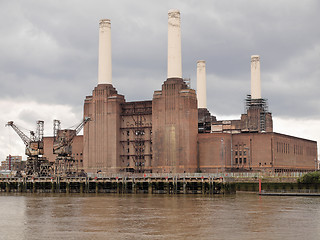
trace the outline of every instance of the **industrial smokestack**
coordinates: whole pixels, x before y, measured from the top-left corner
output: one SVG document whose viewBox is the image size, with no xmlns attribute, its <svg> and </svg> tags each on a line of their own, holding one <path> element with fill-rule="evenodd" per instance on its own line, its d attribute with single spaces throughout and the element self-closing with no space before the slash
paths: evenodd
<svg viewBox="0 0 320 240">
<path fill-rule="evenodd" d="M 111 51 L 111 23 L 109 19 L 101 19 L 99 23 L 99 53 L 98 74 L 98 84 L 112 84 L 112 72 Z"/>
<path fill-rule="evenodd" d="M 203 60 L 201 60 L 197 62 L 197 92 L 198 108 L 207 108 L 206 95 L 206 68 L 205 61 Z"/>
<path fill-rule="evenodd" d="M 169 10 L 168 15 L 168 55 L 167 78 L 182 78 L 182 73 L 181 52 L 181 40 L 180 19 L 180 14 L 179 10 Z"/>
<path fill-rule="evenodd" d="M 259 55 L 252 55 L 251 58 L 251 99 L 261 99 L 261 89 L 260 72 L 260 59 Z"/>
</svg>

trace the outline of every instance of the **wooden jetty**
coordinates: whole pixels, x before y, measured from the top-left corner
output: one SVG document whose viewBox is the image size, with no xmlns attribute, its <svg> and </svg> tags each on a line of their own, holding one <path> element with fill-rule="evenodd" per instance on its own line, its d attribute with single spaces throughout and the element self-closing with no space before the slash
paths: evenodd
<svg viewBox="0 0 320 240">
<path fill-rule="evenodd" d="M 161 194 L 212 194 L 223 193 L 228 190 L 223 182 L 223 178 L 208 175 L 204 176 L 198 175 L 162 175 L 143 174 L 139 175 L 124 175 L 80 177 L 24 177 L 20 178 L 12 177 L 0 177 L 0 192 L 19 192 L 42 193 L 138 193 Z"/>
</svg>

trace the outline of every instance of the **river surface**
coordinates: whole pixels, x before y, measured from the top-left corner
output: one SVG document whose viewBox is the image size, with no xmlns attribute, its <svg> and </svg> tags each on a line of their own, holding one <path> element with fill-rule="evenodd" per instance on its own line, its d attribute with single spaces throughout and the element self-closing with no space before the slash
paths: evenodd
<svg viewBox="0 0 320 240">
<path fill-rule="evenodd" d="M 192 195 L 159 195 L 137 194 L 124 195 L 108 194 L 12 194 L 0 193 L 0 239 L 116 239 L 255 239 L 320 239 L 320 197 L 294 197 L 260 196 L 254 194 L 240 193 L 225 196 L 219 195 L 212 196 Z"/>
</svg>

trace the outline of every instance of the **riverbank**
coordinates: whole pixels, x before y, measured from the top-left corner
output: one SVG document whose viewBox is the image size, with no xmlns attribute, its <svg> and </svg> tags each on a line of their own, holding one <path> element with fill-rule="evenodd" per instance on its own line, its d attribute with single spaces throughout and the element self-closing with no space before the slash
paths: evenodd
<svg viewBox="0 0 320 240">
<path fill-rule="evenodd" d="M 264 196 L 293 196 L 310 197 L 320 197 L 320 193 L 303 193 L 299 192 L 301 193 L 291 192 L 263 192 L 259 193 L 259 195 Z"/>
</svg>

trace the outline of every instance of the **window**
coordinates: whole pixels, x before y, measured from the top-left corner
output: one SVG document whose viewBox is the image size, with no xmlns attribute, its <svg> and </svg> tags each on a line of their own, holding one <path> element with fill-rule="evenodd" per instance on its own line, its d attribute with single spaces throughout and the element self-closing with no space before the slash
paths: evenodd
<svg viewBox="0 0 320 240">
<path fill-rule="evenodd" d="M 246 158 L 243 159 L 244 164 L 246 164 Z"/>
<path fill-rule="evenodd" d="M 237 165 L 238 163 L 238 158 L 235 158 L 235 161 Z"/>
<path fill-rule="evenodd" d="M 239 158 L 239 163 L 242 164 L 242 158 Z"/>
<path fill-rule="evenodd" d="M 130 134 L 130 131 L 127 131 L 127 136 L 131 135 Z"/>
<path fill-rule="evenodd" d="M 143 135 L 145 134 L 144 130 L 136 130 L 135 133 L 136 136 Z"/>
</svg>

